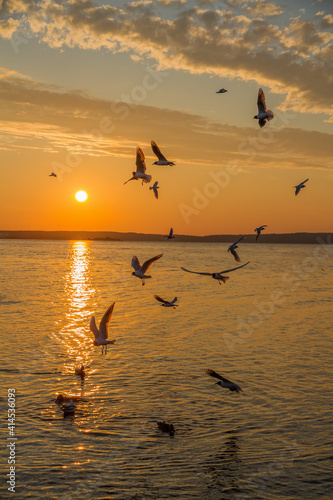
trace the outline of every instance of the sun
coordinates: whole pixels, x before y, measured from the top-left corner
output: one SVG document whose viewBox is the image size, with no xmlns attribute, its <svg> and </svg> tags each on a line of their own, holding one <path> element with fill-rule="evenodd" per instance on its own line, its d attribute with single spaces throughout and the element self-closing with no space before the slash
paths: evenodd
<svg viewBox="0 0 333 500">
<path fill-rule="evenodd" d="M 85 202 L 87 200 L 88 196 L 86 192 L 82 190 L 75 192 L 75 199 L 79 202 Z"/>
</svg>

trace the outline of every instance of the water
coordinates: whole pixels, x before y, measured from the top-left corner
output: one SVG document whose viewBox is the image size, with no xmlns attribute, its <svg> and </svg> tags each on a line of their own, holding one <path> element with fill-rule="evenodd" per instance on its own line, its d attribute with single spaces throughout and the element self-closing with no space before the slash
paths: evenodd
<svg viewBox="0 0 333 500">
<path fill-rule="evenodd" d="M 230 280 L 221 286 L 212 278 L 182 272 L 180 266 L 199 271 L 220 271 L 237 265 L 230 255 L 225 244 L 162 242 L 109 242 L 0 240 L 2 289 L 0 297 L 2 348 L 0 373 L 2 380 L 1 409 L 7 413 L 7 388 L 16 389 L 16 498 L 49 499 L 224 499 L 332 499 L 332 373 L 330 352 L 332 345 L 333 250 L 329 245 L 290 245 L 240 244 L 239 251 L 242 262 L 251 261 L 249 266 L 229 274 Z M 99 320 L 112 301 L 116 303 L 110 326 L 110 338 L 118 341 L 102 356 L 100 347 L 93 347 L 89 323 L 92 314 Z M 142 287 L 139 279 L 131 276 L 131 257 L 136 254 L 141 262 L 162 252 L 164 256 L 149 269 L 153 277 Z M 244 392 L 237 394 L 221 388 L 203 371 L 209 367 L 240 385 Z M 80 396 L 75 417 L 65 418 L 55 398 L 59 394 Z M 3 498 L 11 498 L 7 488 L 8 431 L 4 419 L 1 431 L 1 449 L 6 465 L 1 484 Z M 177 295 L 179 306 L 176 310 L 163 308 L 154 298 L 154 293 L 170 300 Z M 176 434 L 172 438 L 155 427 L 158 419 L 174 423 Z M 88 374 L 83 383 L 73 372 L 83 363 Z"/>
</svg>

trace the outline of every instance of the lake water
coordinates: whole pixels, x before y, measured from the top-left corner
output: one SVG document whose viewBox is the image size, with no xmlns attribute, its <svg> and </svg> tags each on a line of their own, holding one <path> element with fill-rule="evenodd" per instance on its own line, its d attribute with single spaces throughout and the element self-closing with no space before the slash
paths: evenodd
<svg viewBox="0 0 333 500">
<path fill-rule="evenodd" d="M 218 272 L 238 265 L 222 243 L 136 242 L 4 240 L 0 243 L 1 259 L 1 409 L 6 417 L 8 387 L 16 390 L 15 465 L 16 499 L 198 499 L 209 500 L 332 499 L 332 336 L 333 246 L 323 242 L 313 245 L 277 245 L 240 243 L 238 250 L 243 263 L 250 261 L 248 266 L 229 274 L 230 280 L 221 286 L 210 277 L 186 273 L 180 267 L 203 272 Z M 118 341 L 103 354 L 93 343 L 88 321 L 94 313 L 98 322 L 112 301 L 116 303 L 110 325 L 110 338 Z M 159 253 L 164 256 L 149 269 L 152 276 L 143 287 L 140 280 L 132 275 L 131 258 L 136 254 L 141 262 Z M 1 432 L 1 452 L 5 466 L 1 484 L 1 498 L 11 498 L 7 488 L 8 431 L 3 418 Z M 58 393 L 79 396 L 75 417 L 65 417 L 55 399 Z M 241 386 L 243 393 L 231 392 L 215 384 L 216 380 L 203 372 L 209 367 Z M 153 298 L 154 293 L 169 300 L 177 295 L 179 308 L 164 308 Z M 160 420 L 171 422 L 177 430 L 173 438 L 155 426 Z M 84 383 L 73 372 L 82 363 L 87 373 Z"/>
</svg>

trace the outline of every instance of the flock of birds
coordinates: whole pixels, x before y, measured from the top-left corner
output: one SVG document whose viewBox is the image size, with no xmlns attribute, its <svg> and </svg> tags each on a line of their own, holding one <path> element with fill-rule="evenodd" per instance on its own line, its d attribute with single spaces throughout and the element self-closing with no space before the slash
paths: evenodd
<svg viewBox="0 0 333 500">
<path fill-rule="evenodd" d="M 97 328 L 95 316 L 92 316 L 90 322 L 90 329 L 94 336 L 93 346 L 102 346 L 102 354 L 107 352 L 107 346 L 115 344 L 117 340 L 109 340 L 109 326 L 115 304 L 114 301 L 108 308 L 104 314 Z M 136 155 L 136 171 L 132 173 L 132 177 L 123 184 L 127 184 L 130 180 L 141 180 L 142 184 L 151 182 L 152 176 L 146 173 L 146 167 L 145 156 L 141 148 L 137 146 Z M 141 266 L 137 256 L 133 256 L 131 263 L 134 270 L 132 275 L 140 279 L 144 286 L 145 280 L 151 278 L 147 273 L 152 264 L 161 258 L 163 254 L 159 254 L 147 260 Z M 274 118 L 274 114 L 271 110 L 267 109 L 264 93 L 260 87 L 258 94 L 257 104 L 258 108 L 258 113 L 253 117 L 258 120 L 259 126 L 263 127 L 266 123 Z M 181 269 L 186 272 L 200 275 L 209 276 L 218 281 L 219 284 L 224 283 L 230 278 L 223 275 L 247 266 L 251 262 L 247 262 L 239 266 L 218 272 L 201 272 L 189 270 L 181 266 Z M 230 381 L 211 369 L 206 369 L 205 373 L 218 380 L 217 384 L 233 392 L 242 392 L 240 386 L 235 383 Z M 65 404 L 66 398 L 61 394 L 57 396 L 56 402 L 62 405 L 64 416 L 72 416 L 75 414 L 76 406 L 73 398 L 67 397 L 69 403 Z M 160 166 L 175 166 L 174 162 L 167 159 L 162 153 L 157 143 L 151 140 L 151 147 L 158 160 L 152 164 Z M 240 258 L 236 250 L 238 246 L 247 236 L 243 236 L 235 242 L 231 244 L 227 251 L 232 254 L 236 262 L 240 262 Z M 153 296 L 163 307 L 174 308 L 178 307 L 177 301 L 177 297 L 170 301 L 164 299 L 157 295 Z M 168 432 L 170 436 L 174 436 L 175 430 L 173 424 L 162 422 L 157 422 L 157 427 L 164 432 Z M 294 185 L 296 197 L 302 189 L 306 187 L 305 184 L 309 179 L 307 179 L 295 186 Z M 85 374 L 85 369 L 83 365 L 75 370 L 75 374 L 84 380 Z M 254 229 L 257 241 L 263 231 L 268 225 L 262 225 Z M 153 190 L 155 198 L 158 199 L 158 180 L 148 189 Z M 166 237 L 167 240 L 174 239 L 173 227 Z M 229 91 L 223 88 L 216 92 L 223 94 Z M 49 176 L 54 177 L 58 177 L 53 171 Z"/>
</svg>

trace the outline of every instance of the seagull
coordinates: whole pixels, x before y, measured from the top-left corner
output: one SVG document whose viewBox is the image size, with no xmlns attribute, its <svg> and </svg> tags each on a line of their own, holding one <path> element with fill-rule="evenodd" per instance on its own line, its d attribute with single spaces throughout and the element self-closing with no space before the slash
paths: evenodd
<svg viewBox="0 0 333 500">
<path fill-rule="evenodd" d="M 115 302 L 113 302 L 106 311 L 102 318 L 100 322 L 99 328 L 97 328 L 94 315 L 91 317 L 90 324 L 90 329 L 96 338 L 93 342 L 94 346 L 102 346 L 102 354 L 105 346 L 105 354 L 106 352 L 108 344 L 114 344 L 117 340 L 108 341 L 108 334 L 109 324 L 114 308 Z"/>
<path fill-rule="evenodd" d="M 157 260 L 161 258 L 163 254 L 160 254 L 156 256 L 144 262 L 145 263 L 141 266 L 137 257 L 133 256 L 131 265 L 136 270 L 131 274 L 141 279 L 142 281 L 142 287 L 145 283 L 145 279 L 151 278 L 152 277 L 145 274 L 153 263 Z"/>
<path fill-rule="evenodd" d="M 224 89 L 221 89 L 215 93 L 226 93 L 227 91 L 227 90 L 223 88 Z"/>
<path fill-rule="evenodd" d="M 227 251 L 229 252 L 230 251 L 234 257 L 237 262 L 240 262 L 240 259 L 235 249 L 239 247 L 237 245 L 246 238 L 246 236 L 242 236 L 239 240 L 231 245 L 230 246 Z"/>
<path fill-rule="evenodd" d="M 306 179 L 306 180 L 295 186 L 293 187 L 297 188 L 295 190 L 295 196 L 298 195 L 298 194 L 302 188 L 304 188 L 307 186 L 303 185 L 310 179 Z"/>
<path fill-rule="evenodd" d="M 162 422 L 157 422 L 157 424 L 158 428 L 164 432 L 170 433 L 169 434 L 170 436 L 174 436 L 175 430 L 173 424 L 169 424 L 164 421 Z"/>
<path fill-rule="evenodd" d="M 53 172 L 50 174 L 49 175 L 49 176 L 56 177 L 58 176 Z"/>
<path fill-rule="evenodd" d="M 153 190 L 155 198 L 158 199 L 158 191 L 159 187 L 158 185 L 158 181 L 156 181 L 152 187 L 149 187 L 149 190 Z"/>
<path fill-rule="evenodd" d="M 220 380 L 216 383 L 222 387 L 229 389 L 230 391 L 239 392 L 243 392 L 241 388 L 236 384 L 223 377 L 215 372 L 214 370 L 210 369 L 206 369 L 205 372 L 207 374 Z"/>
<path fill-rule="evenodd" d="M 267 228 L 267 225 L 262 225 L 262 226 L 255 228 L 254 232 L 257 232 L 256 241 L 257 241 L 261 233 L 261 231 L 265 229 L 266 226 Z"/>
<path fill-rule="evenodd" d="M 174 239 L 175 237 L 173 234 L 173 228 L 171 227 L 169 234 L 170 235 L 165 236 L 168 240 L 170 239 Z"/>
<path fill-rule="evenodd" d="M 64 417 L 69 416 L 74 416 L 76 408 L 76 406 L 73 400 L 71 400 L 69 404 L 61 406 L 64 413 Z"/>
<path fill-rule="evenodd" d="M 257 102 L 258 108 L 258 114 L 254 116 L 254 119 L 258 119 L 259 121 L 259 125 L 261 128 L 265 125 L 267 120 L 269 121 L 273 119 L 274 115 L 272 111 L 266 108 L 265 97 L 263 90 L 260 87 L 259 89 Z"/>
<path fill-rule="evenodd" d="M 213 273 L 197 272 L 188 270 L 183 267 L 181 267 L 181 269 L 187 272 L 202 275 L 210 276 L 214 279 L 218 280 L 218 281 L 221 286 L 221 281 L 225 282 L 231 278 L 222 275 L 225 273 L 228 273 L 246 266 L 246 265 L 250 263 L 250 261 L 247 263 L 232 269 L 225 270 L 218 273 Z"/>
<path fill-rule="evenodd" d="M 177 305 L 179 304 L 175 304 L 176 300 L 177 302 L 177 297 L 176 297 L 171 301 L 167 301 L 163 299 L 157 295 L 154 295 L 154 298 L 158 301 L 162 303 L 161 305 L 165 307 L 173 307 L 174 309 L 179 306 Z"/>
<path fill-rule="evenodd" d="M 145 157 L 143 152 L 141 148 L 137 146 L 136 155 L 136 164 L 137 168 L 136 172 L 132 172 L 132 176 L 129 180 L 124 183 L 124 185 L 131 180 L 136 180 L 141 179 L 142 181 L 142 185 L 145 181 L 145 183 L 149 183 L 151 181 L 152 177 L 152 176 L 145 173 L 146 171 Z"/>
<path fill-rule="evenodd" d="M 151 141 L 151 146 L 154 153 L 157 157 L 158 159 L 159 160 L 153 163 L 155 165 L 174 166 L 175 165 L 174 162 L 170 161 L 167 160 L 161 152 L 160 149 L 157 144 L 153 141 Z"/>
<path fill-rule="evenodd" d="M 83 380 L 85 376 L 85 370 L 83 365 L 82 364 L 81 368 L 75 368 L 75 374 L 81 377 L 81 380 Z"/>
</svg>

